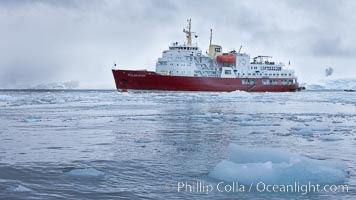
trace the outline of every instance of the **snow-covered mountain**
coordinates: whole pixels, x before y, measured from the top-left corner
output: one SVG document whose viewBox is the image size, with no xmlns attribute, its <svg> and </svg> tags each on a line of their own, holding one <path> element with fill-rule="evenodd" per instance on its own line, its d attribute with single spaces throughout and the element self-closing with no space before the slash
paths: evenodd
<svg viewBox="0 0 356 200">
<path fill-rule="evenodd" d="M 305 84 L 306 89 L 309 90 L 342 90 L 349 89 L 356 90 L 356 79 L 349 78 L 351 79 L 336 79 L 320 80 L 319 82 L 311 84 Z"/>
<path fill-rule="evenodd" d="M 35 85 L 30 87 L 30 89 L 80 89 L 79 86 L 80 85 L 78 81 L 71 81 L 67 82 L 60 82 L 46 83 Z"/>
</svg>

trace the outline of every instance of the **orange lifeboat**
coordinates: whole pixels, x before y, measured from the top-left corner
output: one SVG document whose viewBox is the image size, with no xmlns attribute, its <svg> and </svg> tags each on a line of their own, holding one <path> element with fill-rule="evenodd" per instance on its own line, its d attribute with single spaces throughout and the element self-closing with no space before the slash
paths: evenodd
<svg viewBox="0 0 356 200">
<path fill-rule="evenodd" d="M 232 54 L 229 54 L 225 55 L 221 55 L 217 56 L 216 60 L 218 61 L 216 62 L 227 63 L 235 63 L 235 56 Z"/>
</svg>

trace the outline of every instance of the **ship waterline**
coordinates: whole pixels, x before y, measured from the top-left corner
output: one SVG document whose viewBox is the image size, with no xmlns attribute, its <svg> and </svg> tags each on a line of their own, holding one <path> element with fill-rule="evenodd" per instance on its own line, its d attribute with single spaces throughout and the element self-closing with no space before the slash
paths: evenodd
<svg viewBox="0 0 356 200">
<path fill-rule="evenodd" d="M 275 79 L 253 78 L 230 78 L 196 77 L 174 76 L 169 76 L 161 75 L 155 72 L 149 71 L 123 70 L 117 70 L 113 69 L 112 71 L 115 79 L 116 88 L 120 91 L 138 90 L 161 91 L 191 91 L 214 92 L 229 92 L 237 90 L 251 92 L 292 92 L 298 90 L 298 84 L 292 79 Z M 275 83 L 278 85 L 265 85 L 263 82 L 267 80 Z"/>
</svg>

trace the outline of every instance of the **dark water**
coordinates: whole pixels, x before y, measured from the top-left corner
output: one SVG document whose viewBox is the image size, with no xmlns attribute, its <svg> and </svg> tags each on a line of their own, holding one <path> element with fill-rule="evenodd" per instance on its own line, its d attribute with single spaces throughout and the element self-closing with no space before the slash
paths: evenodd
<svg viewBox="0 0 356 200">
<path fill-rule="evenodd" d="M 250 199 L 353 199 L 355 194 L 356 175 L 356 94 L 344 92 L 317 92 L 248 94 L 243 92 L 225 93 L 121 93 L 114 91 L 0 91 L 0 199 L 186 199 L 221 199 L 225 198 Z M 213 192 L 209 194 L 194 192 L 177 191 L 177 183 L 186 181 L 194 183 L 193 181 L 216 182 L 208 175 L 219 162 L 227 157 L 227 146 L 232 143 L 248 148 L 273 147 L 315 159 L 330 160 L 347 165 L 345 183 L 350 187 L 348 192 L 300 194 L 296 193 L 265 193 L 251 192 L 229 193 Z"/>
</svg>

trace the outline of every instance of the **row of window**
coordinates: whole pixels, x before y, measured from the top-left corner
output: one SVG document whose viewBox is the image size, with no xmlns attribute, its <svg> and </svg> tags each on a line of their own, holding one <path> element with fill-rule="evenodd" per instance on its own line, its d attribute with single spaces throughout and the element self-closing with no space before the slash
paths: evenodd
<svg viewBox="0 0 356 200">
<path fill-rule="evenodd" d="M 248 73 L 248 76 L 261 76 L 263 75 L 261 72 L 260 74 L 256 73 Z M 279 76 L 279 73 L 275 74 L 269 73 L 271 74 L 264 74 L 265 77 L 266 76 Z M 225 70 L 225 74 L 230 74 L 232 73 L 231 70 Z M 283 74 L 282 72 L 281 76 L 292 76 L 292 75 L 291 73 L 287 74 Z M 246 75 L 244 74 L 246 73 L 242 73 L 242 76 Z M 240 76 L 240 73 L 236 74 L 239 76 Z"/>
<path fill-rule="evenodd" d="M 256 85 L 256 80 L 244 79 L 242 79 L 242 84 L 245 85 Z"/>
<path fill-rule="evenodd" d="M 293 84 L 293 80 L 282 80 L 282 85 L 292 85 Z"/>
<path fill-rule="evenodd" d="M 277 71 L 281 71 L 282 67 L 275 67 L 267 66 L 263 66 L 262 65 L 261 70 L 266 70 Z"/>
<path fill-rule="evenodd" d="M 250 79 L 242 79 L 242 84 L 245 85 L 256 85 L 256 80 Z M 265 85 L 278 85 L 278 80 L 262 80 L 262 84 Z M 293 80 L 283 80 L 281 81 L 282 85 L 291 85 L 293 84 Z"/>
<path fill-rule="evenodd" d="M 291 73 L 287 74 L 283 74 L 282 72 L 282 74 L 276 73 L 277 74 L 273 73 L 268 73 L 270 74 L 264 74 L 265 77 L 266 76 L 280 76 L 278 75 L 285 76 L 292 76 L 292 74 Z M 252 76 L 250 75 L 255 76 L 259 76 L 257 75 L 262 76 L 263 74 L 262 73 L 258 74 L 259 73 L 248 73 L 249 76 Z"/>
<path fill-rule="evenodd" d="M 187 60 L 191 60 L 191 61 L 194 59 L 190 56 L 194 56 L 192 55 L 188 56 L 185 56 L 186 61 Z M 175 57 L 176 60 L 182 60 L 182 57 Z M 171 60 L 174 58 L 172 57 L 165 57 L 166 59 Z"/>
<path fill-rule="evenodd" d="M 181 50 L 198 50 L 198 48 L 196 47 L 169 47 L 170 50 L 178 50 L 176 49 Z"/>
<path fill-rule="evenodd" d="M 278 85 L 278 80 L 262 80 L 263 85 Z M 281 81 L 282 85 L 291 85 L 293 84 L 293 80 L 283 80 Z"/>
<path fill-rule="evenodd" d="M 161 70 L 161 74 L 167 74 L 171 75 L 174 74 L 174 71 L 169 71 Z M 187 74 L 187 72 L 185 71 L 176 71 L 175 75 L 176 74 Z"/>
<path fill-rule="evenodd" d="M 176 64 L 178 66 L 191 66 L 191 64 Z M 172 63 L 170 63 L 170 67 L 171 66 L 175 65 Z"/>
<path fill-rule="evenodd" d="M 262 80 L 262 84 L 265 85 L 278 85 L 278 80 Z"/>
<path fill-rule="evenodd" d="M 228 75 L 232 74 L 231 70 L 225 70 L 225 74 Z"/>
</svg>

